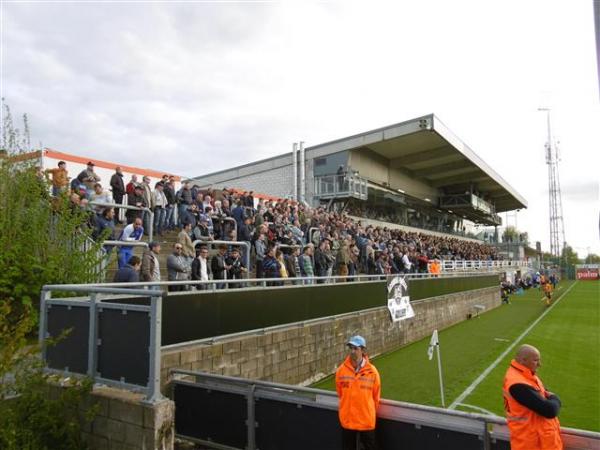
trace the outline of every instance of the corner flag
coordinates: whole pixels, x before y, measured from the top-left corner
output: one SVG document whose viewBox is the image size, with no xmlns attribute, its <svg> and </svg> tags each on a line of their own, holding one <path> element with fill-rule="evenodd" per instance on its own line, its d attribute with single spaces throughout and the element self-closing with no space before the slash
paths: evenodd
<svg viewBox="0 0 600 450">
<path fill-rule="evenodd" d="M 427 353 L 428 353 L 428 357 L 430 361 L 433 359 L 434 350 L 437 345 L 439 345 L 439 343 L 438 334 L 437 329 L 433 331 Z"/>
</svg>

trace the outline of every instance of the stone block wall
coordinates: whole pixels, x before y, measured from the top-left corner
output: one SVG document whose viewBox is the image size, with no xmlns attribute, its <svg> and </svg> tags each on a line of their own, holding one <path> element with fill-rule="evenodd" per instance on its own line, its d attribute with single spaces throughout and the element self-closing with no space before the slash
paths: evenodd
<svg viewBox="0 0 600 450">
<path fill-rule="evenodd" d="M 91 450 L 174 450 L 174 416 L 175 408 L 173 400 L 165 399 L 155 404 L 144 403 L 144 395 L 124 390 L 106 387 L 96 387 L 85 399 L 81 406 L 82 415 L 92 407 L 96 407 L 96 413 L 92 421 L 84 425 L 83 432 L 83 438 Z M 50 389 L 66 389 L 68 388 L 51 385 Z"/>
<path fill-rule="evenodd" d="M 293 325 L 261 334 L 241 336 L 210 344 L 181 345 L 162 352 L 161 380 L 164 387 L 168 382 L 168 370 L 176 368 L 291 384 L 310 384 L 332 373 L 346 355 L 345 342 L 348 337 L 355 334 L 362 334 L 367 340 L 370 355 L 375 356 L 419 340 L 431 334 L 434 329 L 443 329 L 467 319 L 467 315 L 474 312 L 474 305 L 482 305 L 488 310 L 500 306 L 499 288 L 493 287 L 441 296 L 417 301 L 412 303 L 416 316 L 411 319 L 394 324 L 390 321 L 388 309 L 384 307 L 373 310 L 358 312 L 307 324 Z"/>
</svg>

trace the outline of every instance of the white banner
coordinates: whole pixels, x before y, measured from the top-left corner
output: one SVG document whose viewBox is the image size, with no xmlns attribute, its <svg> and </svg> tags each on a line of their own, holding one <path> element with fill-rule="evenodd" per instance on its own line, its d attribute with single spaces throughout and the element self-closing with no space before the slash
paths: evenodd
<svg viewBox="0 0 600 450">
<path fill-rule="evenodd" d="M 390 312 L 392 322 L 397 322 L 414 317 L 415 315 L 414 311 L 410 303 L 410 298 L 408 295 L 408 287 L 403 276 L 394 276 L 388 283 L 388 309 Z"/>
</svg>

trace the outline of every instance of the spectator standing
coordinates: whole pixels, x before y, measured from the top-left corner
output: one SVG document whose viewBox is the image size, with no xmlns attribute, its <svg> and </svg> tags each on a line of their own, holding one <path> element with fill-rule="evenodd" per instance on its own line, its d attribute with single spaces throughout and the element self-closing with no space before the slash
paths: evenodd
<svg viewBox="0 0 600 450">
<path fill-rule="evenodd" d="M 101 215 L 96 218 L 96 227 L 92 235 L 95 240 L 101 239 L 106 240 L 115 240 L 115 224 L 114 220 L 115 216 L 115 210 L 109 207 L 104 209 Z M 112 251 L 113 246 L 109 246 L 105 245 L 103 248 L 108 257 Z"/>
<path fill-rule="evenodd" d="M 59 161 L 57 168 L 50 169 L 46 169 L 45 172 L 46 175 L 50 174 L 52 177 L 51 181 L 52 187 L 52 195 L 56 197 L 67 190 L 69 183 L 68 172 L 66 168 L 66 161 Z"/>
<path fill-rule="evenodd" d="M 188 264 L 190 264 L 195 256 L 195 250 L 193 246 L 193 243 L 190 237 L 191 229 L 191 224 L 188 222 L 184 224 L 183 229 L 179 233 L 177 237 L 177 242 L 182 245 L 183 248 L 182 255 L 188 259 Z"/>
<path fill-rule="evenodd" d="M 133 174 L 129 182 L 126 186 L 126 191 L 127 195 L 133 195 L 134 193 L 135 187 L 139 185 L 137 175 Z"/>
<path fill-rule="evenodd" d="M 224 244 L 220 244 L 218 247 L 218 252 L 211 260 L 211 268 L 213 275 L 213 279 L 218 280 L 225 280 L 227 277 L 227 273 L 232 267 L 226 262 L 225 255 L 228 247 Z M 225 283 L 217 283 L 216 289 L 225 289 Z"/>
<path fill-rule="evenodd" d="M 280 266 L 279 262 L 276 258 L 276 246 L 270 245 L 268 248 L 263 260 L 263 264 L 264 278 L 281 278 Z M 277 286 L 282 284 L 277 281 L 268 281 L 266 286 Z"/>
<path fill-rule="evenodd" d="M 155 185 L 155 189 L 152 194 L 152 204 L 154 215 L 154 225 L 155 231 L 159 236 L 163 236 L 164 232 L 165 224 L 167 203 L 167 199 L 163 191 L 164 187 L 163 182 L 157 182 Z"/>
<path fill-rule="evenodd" d="M 140 241 L 142 237 L 144 232 L 141 218 L 136 218 L 133 223 L 129 224 L 123 229 L 119 238 L 120 241 L 125 241 L 129 242 Z M 118 260 L 118 267 L 121 268 L 125 266 L 131 257 L 133 253 L 133 247 L 131 246 L 122 245 L 119 249 Z"/>
<path fill-rule="evenodd" d="M 285 257 L 285 265 L 289 278 L 295 278 L 301 276 L 301 271 L 299 262 L 300 252 L 300 247 L 294 247 L 291 253 Z M 293 284 L 297 284 L 297 281 L 293 281 Z"/>
<path fill-rule="evenodd" d="M 174 251 L 167 259 L 167 265 L 168 281 L 186 281 L 190 279 L 191 268 L 183 254 L 183 246 L 176 242 L 173 246 Z M 167 290 L 175 292 L 187 290 L 185 285 L 169 285 Z"/>
<path fill-rule="evenodd" d="M 256 259 L 256 278 L 264 278 L 264 273 L 263 263 L 266 253 L 267 249 L 266 236 L 264 233 L 259 232 L 259 234 L 255 243 Z"/>
<path fill-rule="evenodd" d="M 171 176 L 165 184 L 164 182 L 164 193 L 167 200 L 165 220 L 165 228 L 168 230 L 172 230 L 175 228 L 174 213 L 176 206 L 176 198 L 174 186 L 174 180 Z"/>
<path fill-rule="evenodd" d="M 139 273 L 141 265 L 141 259 L 133 254 L 129 260 L 126 265 L 116 271 L 113 282 L 119 283 L 126 282 L 139 282 Z"/>
<path fill-rule="evenodd" d="M 123 198 L 126 193 L 125 187 L 123 179 L 123 174 L 122 169 L 119 165 L 115 168 L 115 172 L 112 176 L 110 180 L 110 184 L 112 191 L 112 196 L 115 204 L 122 204 Z"/>
<path fill-rule="evenodd" d="M 111 196 L 108 192 L 103 190 L 102 186 L 99 182 L 94 185 L 94 190 L 89 196 L 89 200 L 93 202 L 107 204 L 111 204 L 112 200 Z M 106 206 L 97 205 L 93 205 L 93 209 L 97 214 L 101 214 L 106 207 Z"/>
<path fill-rule="evenodd" d="M 311 244 L 306 245 L 303 250 L 303 255 L 300 257 L 299 262 L 302 277 L 310 278 L 314 278 L 313 260 L 313 256 L 314 248 Z M 308 280 L 305 284 L 312 284 L 313 280 Z"/>
<path fill-rule="evenodd" d="M 178 206 L 178 224 L 181 228 L 186 220 L 188 210 L 191 206 L 193 202 L 192 194 L 189 183 L 187 181 L 182 184 L 182 186 L 176 195 L 176 199 Z"/>
<path fill-rule="evenodd" d="M 510 435 L 510 442 L 511 450 L 563 450 L 563 445 L 560 434 L 560 424 L 558 418 L 561 402 L 558 396 L 547 390 L 536 373 L 541 364 L 540 351 L 531 345 L 523 345 L 518 350 L 505 375 L 503 388 L 504 404 Z"/>
<path fill-rule="evenodd" d="M 328 241 L 324 239 L 320 243 L 318 248 L 315 253 L 314 257 L 314 261 L 315 275 L 318 277 L 326 277 L 328 268 L 328 258 L 326 253 L 328 244 Z M 323 279 L 318 279 L 317 283 L 321 284 L 326 281 Z"/>
<path fill-rule="evenodd" d="M 148 206 L 142 194 L 143 192 L 143 187 L 138 185 L 134 187 L 133 195 L 128 194 L 128 206 L 134 206 L 140 208 L 147 208 Z M 140 210 L 127 209 L 126 216 L 128 225 L 130 224 L 138 218 L 143 221 L 143 215 L 144 211 Z"/>
<path fill-rule="evenodd" d="M 153 209 L 153 199 L 152 190 L 150 186 L 150 177 L 144 176 L 142 180 L 142 185 L 141 183 L 142 191 L 142 195 L 147 208 Z M 150 223 L 150 213 L 147 211 L 143 211 L 142 216 L 144 227 L 148 235 L 151 225 L 154 225 Z"/>
<path fill-rule="evenodd" d="M 342 429 L 342 450 L 358 450 L 358 443 L 362 445 L 365 450 L 373 450 L 377 449 L 375 430 L 376 426 L 376 413 L 379 405 L 381 385 L 378 371 L 369 361 L 366 351 L 366 340 L 361 336 L 356 335 L 350 338 L 347 343 L 349 355 L 336 371 L 336 389 L 339 399 L 339 418 Z"/>
<path fill-rule="evenodd" d="M 100 182 L 101 179 L 94 171 L 95 164 L 90 160 L 87 164 L 86 169 L 81 172 L 77 177 L 78 181 L 85 186 L 88 194 L 92 192 L 95 184 Z"/>
<path fill-rule="evenodd" d="M 142 257 L 141 272 L 141 280 L 145 282 L 160 282 L 161 280 L 160 269 L 158 257 L 161 249 L 160 242 L 152 241 L 144 252 Z M 154 287 L 155 289 L 159 289 L 159 287 Z"/>
<path fill-rule="evenodd" d="M 193 260 L 192 265 L 192 280 L 199 281 L 209 281 L 212 274 L 210 265 L 208 259 L 208 248 L 204 245 L 199 248 L 198 256 Z M 208 284 L 202 284 L 197 286 L 197 290 L 208 290 L 209 287 Z"/>
<path fill-rule="evenodd" d="M 227 278 L 233 280 L 239 280 L 243 278 L 245 273 L 247 273 L 247 269 L 244 264 L 238 247 L 233 247 L 229 255 L 224 262 L 231 268 L 227 272 Z M 237 288 L 242 287 L 242 283 L 236 283 L 232 284 L 229 284 L 229 288 Z"/>
</svg>

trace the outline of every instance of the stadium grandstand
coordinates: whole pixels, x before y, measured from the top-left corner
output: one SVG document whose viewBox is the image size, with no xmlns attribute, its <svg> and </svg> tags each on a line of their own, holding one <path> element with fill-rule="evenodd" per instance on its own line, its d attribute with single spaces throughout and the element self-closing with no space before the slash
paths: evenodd
<svg viewBox="0 0 600 450">
<path fill-rule="evenodd" d="M 365 218 L 377 219 L 399 225 L 410 231 L 427 230 L 444 233 L 463 234 L 474 224 L 497 226 L 502 223 L 498 213 L 527 207 L 527 201 L 518 193 L 435 116 L 431 114 L 389 126 L 306 148 L 295 144 L 292 152 L 252 163 L 196 177 L 192 181 L 203 187 L 235 186 L 248 191 L 261 191 L 277 197 L 288 198 Z"/>
<path fill-rule="evenodd" d="M 131 442 L 132 448 L 193 449 L 339 449 L 338 401 L 330 377 L 343 360 L 348 337 L 359 334 L 368 340 L 369 355 L 381 371 L 384 397 L 377 412 L 380 449 L 509 449 L 509 434 L 495 386 L 483 375 L 506 365 L 503 359 L 544 316 L 556 319 L 566 306 L 579 300 L 593 318 L 596 310 L 584 301 L 593 287 L 561 280 L 553 273 L 549 279 L 557 294 L 541 303 L 539 289 L 545 278 L 529 260 L 506 260 L 497 247 L 465 233 L 471 223 L 495 227 L 501 224 L 499 213 L 528 206 L 523 198 L 432 115 L 305 149 L 299 143 L 292 153 L 210 175 L 188 179 L 153 170 L 126 166 L 46 149 L 23 158 L 38 166 L 40 179 L 45 176 L 52 196 L 59 196 L 85 212 L 85 222 L 78 227 L 103 245 L 96 280 L 86 284 L 45 284 L 40 297 L 40 347 L 46 372 L 64 377 L 90 376 L 96 382 L 92 396 L 104 404 L 86 436 L 91 448 L 117 448 Z M 567 410 L 561 435 L 566 449 L 595 448 L 600 441 L 593 404 Z M 597 267 L 579 267 L 578 280 L 597 280 Z M 438 331 L 446 357 L 444 389 L 438 343 L 431 344 Z M 72 175 L 67 184 L 53 169 L 63 162 Z M 44 338 L 58 336 L 66 329 L 74 332 L 51 347 Z M 437 344 L 439 378 L 429 362 Z M 556 333 L 551 326 L 539 340 Z M 411 370 L 397 370 L 410 364 Z"/>
</svg>

